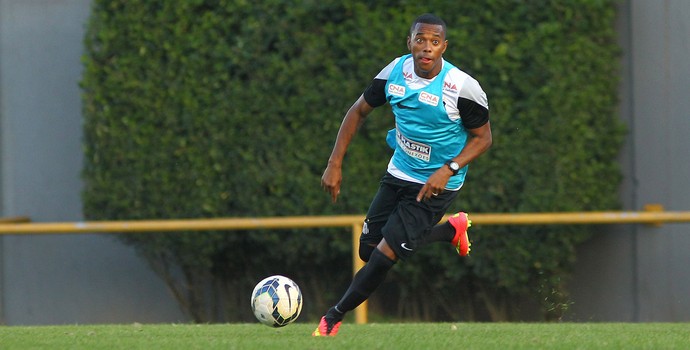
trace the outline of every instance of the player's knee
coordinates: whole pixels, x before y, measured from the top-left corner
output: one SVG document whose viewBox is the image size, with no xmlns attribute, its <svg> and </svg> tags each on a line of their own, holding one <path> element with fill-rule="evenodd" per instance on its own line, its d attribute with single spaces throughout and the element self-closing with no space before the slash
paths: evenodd
<svg viewBox="0 0 690 350">
<path fill-rule="evenodd" d="M 365 262 L 368 262 L 372 253 L 376 247 L 374 245 L 364 244 L 360 244 L 359 251 L 359 258 Z"/>
</svg>

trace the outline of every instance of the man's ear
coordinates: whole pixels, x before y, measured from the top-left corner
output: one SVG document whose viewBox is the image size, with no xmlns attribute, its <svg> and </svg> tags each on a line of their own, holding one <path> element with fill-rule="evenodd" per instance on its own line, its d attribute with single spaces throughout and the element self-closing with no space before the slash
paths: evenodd
<svg viewBox="0 0 690 350">
<path fill-rule="evenodd" d="M 411 38 L 409 35 L 407 38 L 407 46 L 408 50 L 412 51 L 411 50 Z"/>
</svg>

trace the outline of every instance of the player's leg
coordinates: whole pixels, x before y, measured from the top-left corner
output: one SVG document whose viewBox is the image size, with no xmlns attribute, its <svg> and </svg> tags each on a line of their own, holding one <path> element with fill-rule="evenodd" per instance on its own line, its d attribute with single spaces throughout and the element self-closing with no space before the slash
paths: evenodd
<svg viewBox="0 0 690 350">
<path fill-rule="evenodd" d="M 423 245 L 434 242 L 449 242 L 453 245 L 460 256 L 465 256 L 469 254 L 471 244 L 469 240 L 467 232 L 471 224 L 468 214 L 463 212 L 459 212 L 449 218 L 446 222 L 435 225 L 431 230 L 420 239 L 418 245 Z"/>
<path fill-rule="evenodd" d="M 368 298 L 385 279 L 389 270 L 393 267 L 397 260 L 395 254 L 384 238 L 372 253 L 368 263 L 356 273 L 349 287 L 340 300 L 334 307 L 330 308 L 326 314 L 321 319 L 318 328 L 314 331 L 312 335 L 317 336 L 335 336 L 346 313 L 353 310 Z"/>
<path fill-rule="evenodd" d="M 382 229 L 388 222 L 388 218 L 395 209 L 397 202 L 397 187 L 386 180 L 390 175 L 386 174 L 381 181 L 379 188 L 370 205 L 360 238 L 359 257 L 367 263 L 354 277 L 351 284 L 338 303 L 327 312 L 321 319 L 318 328 L 311 334 L 315 336 L 333 336 L 337 334 L 342 319 L 346 312 L 353 310 L 367 298 L 385 278 L 388 271 L 396 261 L 394 253 L 392 259 L 386 256 L 393 252 L 383 238 Z M 387 254 L 382 253 L 377 247 L 383 250 Z"/>
<path fill-rule="evenodd" d="M 371 254 L 369 262 L 356 273 L 348 289 L 338 303 L 331 309 L 335 313 L 331 315 L 341 320 L 345 313 L 353 310 L 368 298 L 385 279 L 388 272 L 394 265 L 397 260 L 395 254 L 384 238 Z"/>
<path fill-rule="evenodd" d="M 452 216 L 445 222 L 436 225 L 425 231 L 422 235 L 416 242 L 416 246 L 420 247 L 427 244 L 435 242 L 450 242 L 456 249 L 460 256 L 464 256 L 468 254 L 470 249 L 470 244 L 467 233 L 468 229 L 471 225 L 471 221 L 466 213 L 460 212 Z M 425 203 L 428 209 L 432 212 L 434 217 L 432 221 L 435 223 L 439 222 L 457 195 L 457 191 L 446 191 L 436 196 L 432 197 Z"/>
<path fill-rule="evenodd" d="M 371 254 L 368 263 L 358 271 L 347 290 L 337 304 L 328 310 L 314 334 L 331 333 L 330 329 L 337 329 L 345 314 L 364 302 L 385 279 L 389 270 L 393 267 L 398 258 L 404 259 L 413 255 L 416 247 L 415 240 L 422 235 L 421 231 L 426 230 L 441 218 L 434 218 L 434 214 L 429 211 L 426 204 L 421 204 L 415 200 L 421 185 L 397 179 L 385 175 L 382 181 L 381 189 L 390 189 L 389 193 L 380 190 L 372 203 L 368 217 L 378 217 L 378 215 L 370 215 L 372 208 L 384 208 L 387 213 L 385 220 L 376 220 L 376 222 L 385 223 L 382 227 L 376 226 L 376 234 L 382 234 L 383 238 Z M 390 203 L 394 203 L 392 211 L 389 212 Z M 374 209 L 374 213 L 381 214 Z"/>
</svg>

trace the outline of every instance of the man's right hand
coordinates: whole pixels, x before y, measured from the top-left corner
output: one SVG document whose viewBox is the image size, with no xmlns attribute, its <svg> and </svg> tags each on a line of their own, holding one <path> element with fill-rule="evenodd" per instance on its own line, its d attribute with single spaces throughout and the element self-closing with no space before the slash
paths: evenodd
<svg viewBox="0 0 690 350">
<path fill-rule="evenodd" d="M 322 188 L 331 195 L 332 201 L 334 204 L 337 200 L 337 198 L 340 193 L 340 187 L 342 179 L 342 171 L 340 167 L 329 165 L 325 170 L 322 176 L 321 181 Z"/>
</svg>

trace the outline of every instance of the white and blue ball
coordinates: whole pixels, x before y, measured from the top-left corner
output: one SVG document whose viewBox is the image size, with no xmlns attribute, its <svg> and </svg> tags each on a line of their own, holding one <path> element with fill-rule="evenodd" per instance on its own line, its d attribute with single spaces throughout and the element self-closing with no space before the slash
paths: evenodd
<svg viewBox="0 0 690 350">
<path fill-rule="evenodd" d="M 295 321 L 301 312 L 303 300 L 300 289 L 296 283 L 287 277 L 279 275 L 275 275 L 266 278 L 257 284 L 252 293 L 251 300 L 251 306 L 254 314 L 258 321 L 265 325 L 273 327 L 283 327 Z"/>
</svg>

